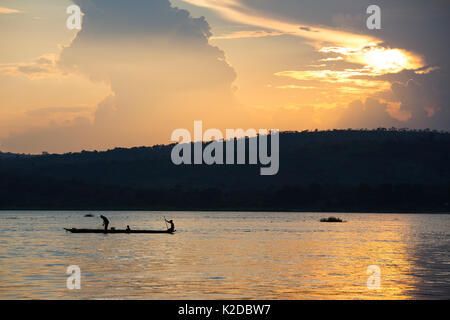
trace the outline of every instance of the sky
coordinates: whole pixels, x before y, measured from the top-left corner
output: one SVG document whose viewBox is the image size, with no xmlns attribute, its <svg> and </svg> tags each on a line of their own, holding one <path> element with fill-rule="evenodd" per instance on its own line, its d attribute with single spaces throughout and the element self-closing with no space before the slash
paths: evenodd
<svg viewBox="0 0 450 320">
<path fill-rule="evenodd" d="M 448 39 L 450 3 L 444 0 L 353 1 L 349 0 L 89 0 L 0 0 L 0 151 L 26 153 L 54 152 L 58 153 L 171 143 L 171 133 L 180 127 L 193 131 L 193 121 L 202 120 L 204 128 L 243 128 L 291 130 L 400 128 L 450 130 Z M 82 30 L 69 30 L 66 26 L 67 6 L 77 4 L 83 12 Z M 381 29 L 370 30 L 366 25 L 368 7 L 375 4 L 381 8 Z"/>
</svg>

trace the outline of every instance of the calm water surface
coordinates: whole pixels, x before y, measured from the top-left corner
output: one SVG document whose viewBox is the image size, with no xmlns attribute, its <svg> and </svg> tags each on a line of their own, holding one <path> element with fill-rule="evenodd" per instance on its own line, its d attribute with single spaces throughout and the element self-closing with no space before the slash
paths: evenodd
<svg viewBox="0 0 450 320">
<path fill-rule="evenodd" d="M 450 299 L 450 215 L 398 214 L 337 214 L 348 222 L 340 224 L 319 223 L 318 219 L 332 215 L 319 213 L 163 212 L 102 212 L 0 211 L 0 299 L 417 299 Z M 118 228 L 165 229 L 163 216 L 174 219 L 178 232 L 173 235 L 138 235 L 72 234 L 64 232 L 63 227 L 101 228 L 100 213 L 108 216 L 111 222 L 110 226 Z M 67 290 L 66 285 L 68 265 L 78 265 L 81 270 L 81 290 Z M 367 288 L 367 268 L 371 265 L 378 265 L 381 270 L 381 288 L 373 291 Z M 83 216 L 88 213 L 95 214 L 93 218 Z"/>
</svg>

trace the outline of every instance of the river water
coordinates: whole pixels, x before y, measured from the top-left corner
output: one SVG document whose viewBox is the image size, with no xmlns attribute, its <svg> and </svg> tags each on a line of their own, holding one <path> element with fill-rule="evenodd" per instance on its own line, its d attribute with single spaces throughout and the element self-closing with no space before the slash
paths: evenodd
<svg viewBox="0 0 450 320">
<path fill-rule="evenodd" d="M 264 212 L 142 212 L 120 211 L 113 212 L 81 211 L 0 211 L 0 299 L 450 299 L 450 215 L 424 214 L 341 214 Z M 63 227 L 90 228 L 101 228 L 100 214 L 107 216 L 111 222 L 109 226 L 121 229 L 129 225 L 133 229 L 166 229 L 163 216 L 174 220 L 177 231 L 174 235 L 163 234 L 72 234 L 64 231 Z M 67 288 L 67 267 L 77 265 L 81 273 L 81 289 L 72 291 Z M 345 223 L 319 223 L 320 218 L 333 215 L 343 218 Z M 367 273 L 369 266 L 380 271 L 380 275 Z M 90 213 L 95 217 L 84 217 Z"/>
</svg>

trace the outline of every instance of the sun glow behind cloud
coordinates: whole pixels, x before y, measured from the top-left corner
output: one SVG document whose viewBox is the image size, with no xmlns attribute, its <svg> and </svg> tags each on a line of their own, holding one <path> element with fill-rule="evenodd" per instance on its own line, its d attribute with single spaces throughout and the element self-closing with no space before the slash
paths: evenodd
<svg viewBox="0 0 450 320">
<path fill-rule="evenodd" d="M 335 58 L 322 59 L 321 61 L 343 60 L 364 65 L 368 71 L 369 70 L 372 75 L 382 75 L 388 73 L 397 73 L 403 70 L 415 70 L 424 67 L 423 59 L 419 56 L 405 50 L 399 49 L 394 49 L 382 47 L 377 45 L 377 46 L 366 47 L 360 50 L 354 50 L 343 47 L 322 47 L 319 51 L 323 53 L 332 53 L 339 54 L 339 56 Z"/>
<path fill-rule="evenodd" d="M 275 76 L 286 77 L 297 80 L 301 83 L 307 83 L 316 82 L 328 85 L 329 94 L 332 94 L 343 103 L 349 103 L 356 98 L 365 98 L 378 92 L 390 90 L 391 82 L 377 79 L 376 77 L 391 73 L 397 73 L 403 70 L 414 70 L 423 68 L 424 64 L 422 58 L 404 50 L 398 49 L 390 49 L 378 46 L 374 46 L 357 50 L 341 47 L 323 47 L 319 51 L 326 54 L 338 54 L 337 57 L 322 59 L 319 61 L 332 62 L 340 62 L 344 61 L 362 65 L 360 68 L 349 68 L 333 70 L 327 64 L 319 66 L 319 69 L 311 70 L 290 70 L 275 73 Z M 294 88 L 298 84 L 292 84 L 288 86 Z M 410 117 L 401 117 L 401 119 L 407 119 Z"/>
<path fill-rule="evenodd" d="M 403 70 L 417 70 L 425 67 L 424 59 L 412 52 L 397 48 L 387 48 L 382 45 L 383 41 L 375 37 L 366 35 L 336 30 L 320 26 L 289 22 L 274 18 L 248 7 L 238 0 L 181 0 L 190 4 L 213 10 L 228 20 L 245 25 L 260 28 L 264 30 L 251 32 L 245 31 L 222 35 L 210 39 L 232 39 L 250 37 L 274 36 L 283 34 L 305 38 L 316 51 L 326 55 L 314 65 L 315 70 L 290 70 L 275 72 L 274 76 L 283 76 L 302 81 L 315 81 L 336 85 L 329 88 L 331 94 L 336 90 L 341 94 L 346 92 L 349 96 L 347 100 L 352 100 L 359 94 L 358 98 L 363 98 L 369 94 L 388 89 L 390 84 L 385 81 L 366 79 L 368 77 L 375 77 L 390 73 L 397 73 Z M 335 63 L 348 63 L 362 65 L 358 68 L 347 68 L 343 70 L 336 67 Z M 296 84 L 286 84 L 274 87 L 280 89 L 312 87 Z"/>
<path fill-rule="evenodd" d="M 410 52 L 400 49 L 385 48 L 381 46 L 382 40 L 376 38 L 371 36 L 335 30 L 334 29 L 287 22 L 264 16 L 249 8 L 244 5 L 237 0 L 181 0 L 197 6 L 209 8 L 216 11 L 224 17 L 232 21 L 275 31 L 275 33 L 266 31 L 238 32 L 228 35 L 217 36 L 216 39 L 230 39 L 243 37 L 268 36 L 287 34 L 301 37 L 312 40 L 319 51 L 323 53 L 336 53 L 341 55 L 338 57 L 331 57 L 320 60 L 322 61 L 344 60 L 346 61 L 359 63 L 365 65 L 376 74 L 395 73 L 405 69 L 418 69 L 424 66 L 422 58 Z M 332 44 L 335 46 L 324 46 L 324 44 Z"/>
</svg>

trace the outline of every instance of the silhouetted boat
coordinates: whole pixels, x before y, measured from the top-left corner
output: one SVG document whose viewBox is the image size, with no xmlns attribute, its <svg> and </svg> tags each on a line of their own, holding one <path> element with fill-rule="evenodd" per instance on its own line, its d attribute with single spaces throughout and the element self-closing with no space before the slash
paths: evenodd
<svg viewBox="0 0 450 320">
<path fill-rule="evenodd" d="M 119 230 L 111 229 L 107 230 L 101 229 L 79 229 L 73 228 L 69 229 L 67 228 L 63 228 L 67 231 L 73 233 L 96 233 L 117 234 L 173 234 L 176 230 L 175 231 L 163 230 Z"/>
<path fill-rule="evenodd" d="M 346 222 L 339 218 L 333 217 L 328 217 L 330 218 L 326 218 L 320 219 L 320 222 L 337 223 Z"/>
</svg>

